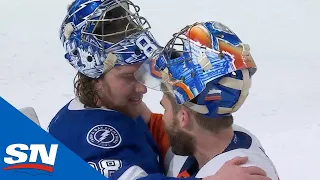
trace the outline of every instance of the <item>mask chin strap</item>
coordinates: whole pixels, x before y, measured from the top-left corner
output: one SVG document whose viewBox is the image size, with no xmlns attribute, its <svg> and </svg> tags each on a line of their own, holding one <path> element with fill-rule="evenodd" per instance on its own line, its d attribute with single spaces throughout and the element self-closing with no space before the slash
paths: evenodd
<svg viewBox="0 0 320 180">
<path fill-rule="evenodd" d="M 200 105 L 189 102 L 185 102 L 183 105 L 184 105 L 190 109 L 197 112 L 201 114 L 208 114 L 209 112 L 208 108 L 204 105 Z"/>
<path fill-rule="evenodd" d="M 117 61 L 118 57 L 114 54 L 110 52 L 111 53 L 108 53 L 106 58 L 104 62 L 103 63 L 103 74 L 106 73 L 112 69 L 115 65 Z"/>
<path fill-rule="evenodd" d="M 241 91 L 240 96 L 236 104 L 231 108 L 219 107 L 218 110 L 217 114 L 221 114 L 232 113 L 236 112 L 243 104 L 247 97 L 249 93 L 249 90 L 251 86 L 251 80 L 249 76 L 249 70 L 247 69 L 243 69 L 242 72 L 243 77 L 242 80 L 240 80 L 228 77 L 224 78 L 222 78 L 219 82 L 220 85 L 234 89 L 240 90 Z"/>
<path fill-rule="evenodd" d="M 243 79 L 241 80 L 236 79 L 229 77 L 222 78 L 218 83 L 219 84 L 223 86 L 241 91 L 240 96 L 237 102 L 234 106 L 230 108 L 220 107 L 218 109 L 217 114 L 228 114 L 236 112 L 242 105 L 246 99 L 249 93 L 249 90 L 251 86 L 251 80 L 249 76 L 249 71 L 248 69 L 244 69 L 240 71 L 242 71 Z M 184 105 L 189 108 L 199 113 L 204 114 L 208 114 L 209 112 L 208 108 L 204 105 L 200 105 L 189 102 L 185 102 Z"/>
</svg>

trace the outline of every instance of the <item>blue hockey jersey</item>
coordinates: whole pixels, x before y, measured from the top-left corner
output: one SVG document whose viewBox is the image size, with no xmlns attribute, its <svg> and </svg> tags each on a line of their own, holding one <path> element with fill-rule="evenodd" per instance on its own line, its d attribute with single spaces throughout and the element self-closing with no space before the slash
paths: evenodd
<svg viewBox="0 0 320 180">
<path fill-rule="evenodd" d="M 84 105 L 76 98 L 65 105 L 56 115 L 52 120 L 48 128 L 49 133 L 94 168 L 110 179 L 128 180 L 133 179 L 149 180 L 176 179 L 167 177 L 163 175 L 163 168 L 159 160 L 159 149 L 152 136 L 147 126 L 144 122 L 142 118 L 133 119 L 119 112 L 107 109 L 97 108 L 84 108 Z M 190 178 L 190 180 L 194 180 L 196 178 Z"/>
</svg>

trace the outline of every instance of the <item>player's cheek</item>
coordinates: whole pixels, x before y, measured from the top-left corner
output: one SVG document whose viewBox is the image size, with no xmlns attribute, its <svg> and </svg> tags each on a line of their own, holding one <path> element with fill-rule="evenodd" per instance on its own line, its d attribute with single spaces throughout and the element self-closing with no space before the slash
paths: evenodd
<svg viewBox="0 0 320 180">
<path fill-rule="evenodd" d="M 167 126 L 169 123 L 170 125 L 170 118 L 171 118 L 168 112 L 166 111 L 165 110 L 163 117 L 164 124 Z"/>
</svg>

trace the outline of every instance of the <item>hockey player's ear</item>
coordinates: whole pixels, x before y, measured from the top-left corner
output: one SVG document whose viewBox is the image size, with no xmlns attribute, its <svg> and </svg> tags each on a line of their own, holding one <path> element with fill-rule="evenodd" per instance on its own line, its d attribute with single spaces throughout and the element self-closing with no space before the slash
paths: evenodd
<svg viewBox="0 0 320 180">
<path fill-rule="evenodd" d="M 99 79 L 98 79 L 94 81 L 95 91 L 98 93 L 103 87 L 103 80 Z"/>
<path fill-rule="evenodd" d="M 179 123 L 181 128 L 189 130 L 193 129 L 192 128 L 192 121 L 191 117 L 192 118 L 190 113 L 186 107 L 181 107 L 180 111 L 179 109 L 178 117 Z"/>
<path fill-rule="evenodd" d="M 94 89 L 95 93 L 96 92 L 95 96 L 96 102 L 96 106 L 99 107 L 103 106 L 102 103 L 101 99 L 103 96 L 103 90 L 102 81 L 96 80 L 94 82 L 95 91 Z"/>
<path fill-rule="evenodd" d="M 107 83 L 106 84 L 107 79 L 106 74 L 100 77 L 101 78 L 96 79 L 93 81 L 94 85 L 94 90 L 96 93 L 98 97 L 97 98 L 99 99 L 105 96 Z"/>
<path fill-rule="evenodd" d="M 97 79 L 94 79 L 93 84 L 94 82 L 95 90 L 98 91 L 100 89 L 104 89 L 105 87 L 103 86 L 106 86 L 106 82 L 111 81 L 112 81 L 112 78 L 108 78 L 107 76 L 114 76 L 114 74 L 112 70 L 112 68 L 109 72 L 104 74 Z"/>
</svg>

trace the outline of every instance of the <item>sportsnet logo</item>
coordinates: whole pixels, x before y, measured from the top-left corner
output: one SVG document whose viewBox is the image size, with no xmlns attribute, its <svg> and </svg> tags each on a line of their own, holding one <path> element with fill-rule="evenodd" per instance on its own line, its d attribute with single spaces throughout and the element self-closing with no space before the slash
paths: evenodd
<svg viewBox="0 0 320 180">
<path fill-rule="evenodd" d="M 52 173 L 54 169 L 54 166 L 57 152 L 58 148 L 58 144 L 51 144 L 49 152 L 47 150 L 45 145 L 43 144 L 31 144 L 30 146 L 23 144 L 12 144 L 7 147 L 6 150 L 7 157 L 4 157 L 4 162 L 9 165 L 1 170 L 6 170 L 29 169 L 33 169 L 40 170 Z M 41 161 L 36 161 L 39 160 Z"/>
</svg>

